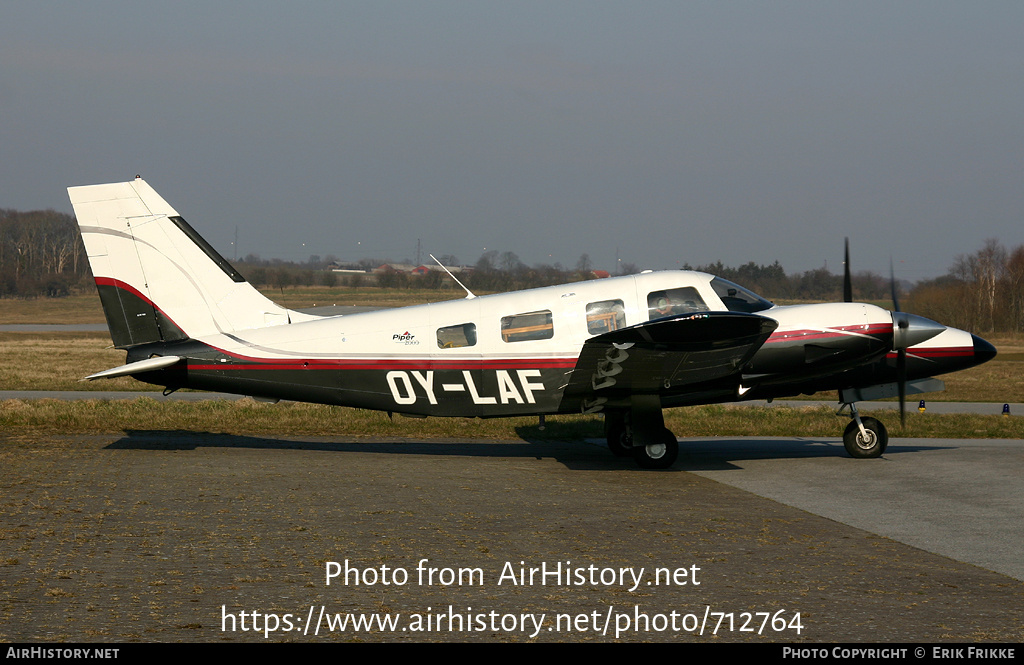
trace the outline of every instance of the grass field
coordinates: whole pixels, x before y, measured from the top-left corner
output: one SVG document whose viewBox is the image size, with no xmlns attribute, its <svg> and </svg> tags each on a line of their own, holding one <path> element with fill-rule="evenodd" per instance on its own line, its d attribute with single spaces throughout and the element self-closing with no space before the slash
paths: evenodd
<svg viewBox="0 0 1024 665">
<path fill-rule="evenodd" d="M 347 438 L 410 438 L 568 440 L 603 437 L 603 422 L 599 416 L 555 416 L 547 418 L 543 430 L 535 417 L 493 419 L 455 418 L 410 419 L 371 411 L 297 403 L 268 404 L 250 399 L 189 402 L 157 401 L 144 396 L 131 400 L 0 400 L 0 431 L 17 436 L 53 434 L 161 431 L 184 431 L 247 435 L 335 436 Z M 748 407 L 732 405 L 713 405 L 666 410 L 666 425 L 679 437 L 708 436 L 775 436 L 838 437 L 849 420 L 844 416 L 837 416 L 831 407 Z M 903 431 L 890 411 L 882 418 L 888 422 L 891 437 L 1024 438 L 1024 418 L 952 414 L 920 414 L 913 410 Z"/>
<path fill-rule="evenodd" d="M 597 419 L 576 418 L 552 419 L 544 433 L 536 429 L 536 418 L 487 421 L 468 419 L 388 420 L 385 414 L 322 406 L 294 404 L 266 405 L 249 400 L 195 404 L 165 403 L 144 398 L 125 402 L 92 400 L 70 403 L 50 400 L 25 402 L 14 400 L 0 404 L 0 423 L 6 432 L 104 432 L 137 429 L 182 429 L 237 433 L 338 434 L 350 436 L 469 437 L 497 438 L 583 436 L 601 437 L 601 424 Z M 88 374 L 124 363 L 124 352 L 112 348 L 107 333 L 73 332 L 0 332 L 0 390 L 41 390 L 152 391 L 160 389 L 128 378 L 83 383 L 79 380 Z M 668 425 L 680 436 L 731 435 L 781 435 L 836 436 L 845 425 L 845 419 L 835 416 L 832 409 L 810 410 L 770 408 L 752 413 L 748 407 L 709 406 L 667 411 Z M 922 396 L 930 401 L 1024 402 L 1024 383 L 1019 379 L 1024 362 L 1024 337 L 999 334 L 988 338 L 1001 352 L 995 360 L 970 370 L 940 377 L 947 383 L 947 391 Z M 332 305 L 397 306 L 462 297 L 459 291 L 399 291 L 373 288 L 337 289 L 293 287 L 270 296 L 290 308 Z M 61 299 L 0 300 L 0 323 L 104 323 L 97 296 L 91 294 Z M 905 436 L 989 436 L 1017 438 L 1022 436 L 1018 417 L 919 415 L 913 408 Z M 834 401 L 834 392 L 816 396 Z"/>
</svg>

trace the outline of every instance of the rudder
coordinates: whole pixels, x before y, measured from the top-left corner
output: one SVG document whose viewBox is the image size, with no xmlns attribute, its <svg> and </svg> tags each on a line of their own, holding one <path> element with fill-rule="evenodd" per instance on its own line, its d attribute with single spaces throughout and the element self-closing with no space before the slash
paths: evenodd
<svg viewBox="0 0 1024 665">
<path fill-rule="evenodd" d="M 114 345 L 123 348 L 149 342 L 171 341 L 204 335 L 292 322 L 291 312 L 267 299 L 254 288 L 165 201 L 141 177 L 129 182 L 68 188 Z"/>
</svg>

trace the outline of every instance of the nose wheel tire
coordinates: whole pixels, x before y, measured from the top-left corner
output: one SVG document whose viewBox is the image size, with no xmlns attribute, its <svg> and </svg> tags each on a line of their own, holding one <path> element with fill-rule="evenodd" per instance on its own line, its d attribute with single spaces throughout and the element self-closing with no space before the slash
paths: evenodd
<svg viewBox="0 0 1024 665">
<path fill-rule="evenodd" d="M 882 455 L 887 447 L 888 437 L 886 427 L 875 418 L 867 417 L 860 418 L 866 432 L 862 433 L 856 420 L 852 420 L 846 428 L 843 437 L 845 449 L 851 457 L 864 459 L 871 458 L 876 458 Z"/>
</svg>

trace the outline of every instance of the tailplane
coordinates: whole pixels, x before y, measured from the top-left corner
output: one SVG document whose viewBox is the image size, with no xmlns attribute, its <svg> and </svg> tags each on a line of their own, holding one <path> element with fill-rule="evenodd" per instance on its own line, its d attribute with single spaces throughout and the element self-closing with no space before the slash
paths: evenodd
<svg viewBox="0 0 1024 665">
<path fill-rule="evenodd" d="M 165 201 L 141 177 L 129 182 L 68 188 L 114 345 L 123 348 L 149 342 L 167 342 L 236 330 L 290 323 L 294 313 L 272 302 L 254 288 Z"/>
</svg>

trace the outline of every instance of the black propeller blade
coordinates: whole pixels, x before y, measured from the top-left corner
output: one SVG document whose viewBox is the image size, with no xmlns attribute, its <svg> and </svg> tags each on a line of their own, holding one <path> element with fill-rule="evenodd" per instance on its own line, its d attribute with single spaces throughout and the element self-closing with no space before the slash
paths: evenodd
<svg viewBox="0 0 1024 665">
<path fill-rule="evenodd" d="M 897 357 L 897 369 L 899 397 L 901 428 L 905 428 L 906 418 L 906 358 L 907 354 L 906 349 L 899 349 Z"/>
<path fill-rule="evenodd" d="M 852 293 L 852 282 L 849 257 L 849 242 L 847 237 L 845 240 L 844 263 L 844 280 L 843 284 L 844 302 L 849 303 L 853 302 Z"/>
<path fill-rule="evenodd" d="M 906 362 L 908 341 L 905 334 L 909 326 L 909 320 L 901 311 L 899 303 L 892 259 L 890 259 L 890 269 L 891 295 L 894 307 L 893 316 L 895 326 L 894 333 L 894 345 L 897 350 L 897 376 L 900 410 L 901 428 L 905 428 L 906 416 L 906 385 L 907 377 Z"/>
<path fill-rule="evenodd" d="M 901 426 L 905 428 L 906 420 L 906 399 L 908 372 L 907 367 L 907 349 L 931 339 L 945 330 L 944 326 L 920 316 L 902 312 L 900 305 L 893 263 L 890 258 L 890 286 L 893 305 L 892 317 L 893 325 L 893 339 L 892 350 L 896 352 L 896 376 L 900 406 Z M 847 238 L 845 247 L 844 286 L 844 300 L 852 303 L 852 283 L 849 262 L 849 244 Z"/>
<path fill-rule="evenodd" d="M 890 257 L 890 272 L 891 294 L 895 312 L 901 312 L 894 273 L 894 269 L 892 260 Z"/>
</svg>

